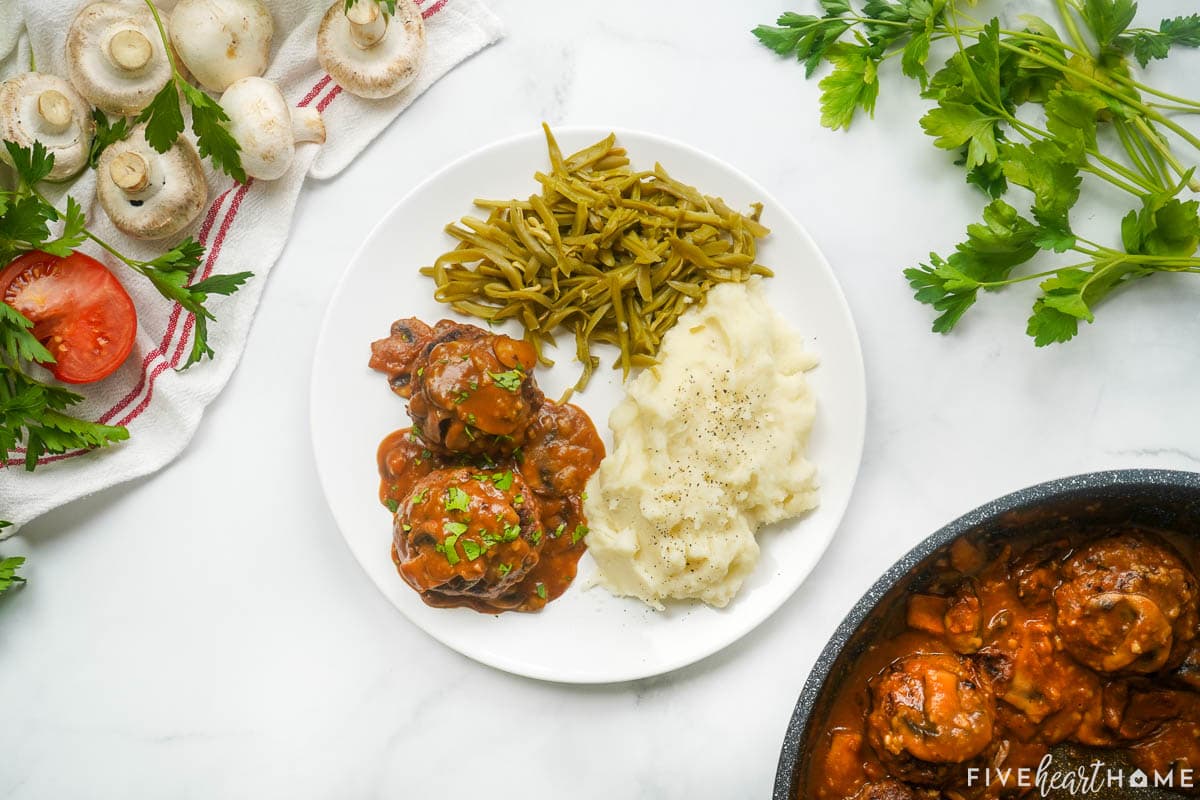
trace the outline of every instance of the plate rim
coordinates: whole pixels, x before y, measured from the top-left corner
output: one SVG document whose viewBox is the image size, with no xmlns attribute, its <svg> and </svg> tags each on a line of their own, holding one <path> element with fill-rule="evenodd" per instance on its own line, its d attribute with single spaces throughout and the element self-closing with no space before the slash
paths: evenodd
<svg viewBox="0 0 1200 800">
<path fill-rule="evenodd" d="M 865 365 L 856 320 L 834 268 L 805 226 L 778 199 L 753 177 L 724 159 L 669 136 L 633 128 L 577 124 L 550 128 L 556 137 L 579 135 L 627 137 L 641 138 L 685 152 L 739 178 L 753 189 L 758 200 L 793 226 L 818 258 L 814 266 L 826 272 L 834 289 L 832 297 L 849 323 L 849 343 L 852 356 L 851 372 L 861 391 L 855 394 L 861 407 L 853 448 L 853 465 L 843 501 L 831 511 L 831 532 L 820 547 L 809 569 L 795 579 L 795 585 L 772 603 L 753 622 L 680 657 L 668 659 L 648 669 L 632 665 L 611 677 L 565 676 L 502 657 L 464 651 L 443 637 L 436 626 L 430 626 L 410 616 L 382 590 L 352 546 L 334 508 L 325 469 L 318 455 L 317 424 L 314 401 L 320 377 L 316 369 L 322 348 L 331 328 L 334 309 L 344 292 L 350 275 L 366 251 L 400 207 L 463 164 L 530 139 L 543 138 L 542 130 L 519 133 L 483 144 L 443 164 L 414 185 L 383 212 L 349 257 L 328 297 L 310 360 L 309 401 L 309 443 L 323 498 L 343 544 L 371 584 L 405 620 L 449 650 L 471 660 L 506 673 L 547 682 L 570 685 L 610 685 L 656 677 L 696 664 L 731 646 L 766 622 L 787 603 L 820 565 L 841 528 L 861 471 L 869 409 Z"/>
</svg>

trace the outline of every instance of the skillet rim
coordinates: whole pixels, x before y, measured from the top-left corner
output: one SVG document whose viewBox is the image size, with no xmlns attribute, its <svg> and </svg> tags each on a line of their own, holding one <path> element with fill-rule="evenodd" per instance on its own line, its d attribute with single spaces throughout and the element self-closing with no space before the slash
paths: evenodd
<svg viewBox="0 0 1200 800">
<path fill-rule="evenodd" d="M 1115 489 L 1156 490 L 1191 490 L 1200 495 L 1200 473 L 1181 470 L 1139 468 L 1091 472 L 1050 480 L 1015 491 L 979 506 L 947 524 L 917 544 L 889 568 L 855 604 L 836 629 L 814 663 L 792 713 L 781 749 L 773 791 L 773 800 L 791 800 L 801 754 L 807 743 L 804 736 L 811 714 L 822 694 L 834 663 L 853 635 L 887 593 L 929 555 L 963 535 L 1012 512 L 1028 510 L 1046 503 L 1069 501 L 1091 496 L 1101 500 Z"/>
</svg>

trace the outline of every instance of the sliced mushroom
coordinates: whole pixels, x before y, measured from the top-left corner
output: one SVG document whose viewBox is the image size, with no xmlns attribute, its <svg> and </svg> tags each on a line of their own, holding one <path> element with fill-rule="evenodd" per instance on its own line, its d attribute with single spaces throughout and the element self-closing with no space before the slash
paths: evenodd
<svg viewBox="0 0 1200 800">
<path fill-rule="evenodd" d="M 109 113 L 132 116 L 144 109 L 172 77 L 171 63 L 149 8 L 143 4 L 125 4 L 98 2 L 87 6 L 74 18 L 67 35 L 67 56 L 69 77 L 78 92 L 92 104 Z"/>
<path fill-rule="evenodd" d="M 397 94 L 412 82 L 421 69 L 425 51 L 425 31 L 420 9 L 412 0 L 397 0 L 395 15 L 386 15 L 376 0 L 357 0 L 347 9 L 345 0 L 337 0 L 324 16 L 318 34 L 318 59 L 322 67 L 347 91 L 356 96 L 373 99 L 385 98 Z"/>
<path fill-rule="evenodd" d="M 273 181 L 285 174 L 293 161 L 296 142 L 325 142 L 325 127 L 316 108 L 290 108 L 276 85 L 270 81 L 259 77 L 245 77 L 233 83 L 221 97 L 221 104 L 229 116 L 229 130 L 240 146 L 242 166 L 249 177 Z"/>
<path fill-rule="evenodd" d="M 273 33 L 273 22 L 270 13 L 259 0 L 180 0 L 171 14 L 170 37 L 176 53 L 197 80 L 206 88 L 214 92 L 223 92 L 234 82 L 242 78 L 262 75 L 267 67 Z"/>
<path fill-rule="evenodd" d="M 63 79 L 47 74 L 31 72 L 14 77 L 0 84 L 0 140 L 12 141 L 24 147 L 30 147 L 36 139 L 55 157 L 54 166 L 47 179 L 51 181 L 62 181 L 75 176 L 86 166 L 95 128 L 88 103 Z M 7 159 L 7 151 L 2 151 L 0 157 Z"/>
<path fill-rule="evenodd" d="M 102 155 L 97 166 L 97 196 L 100 203 L 118 229 L 135 238 L 148 240 L 165 238 L 177 234 L 193 222 L 203 209 L 207 196 L 207 185 L 198 154 L 190 141 L 181 136 L 167 153 L 157 153 L 146 141 L 144 124 L 135 127 L 127 139 L 109 146 Z"/>
</svg>

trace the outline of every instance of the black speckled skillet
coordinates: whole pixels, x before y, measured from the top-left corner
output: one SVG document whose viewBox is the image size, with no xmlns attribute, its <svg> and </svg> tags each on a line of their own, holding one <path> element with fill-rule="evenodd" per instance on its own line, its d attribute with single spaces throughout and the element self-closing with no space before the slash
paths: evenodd
<svg viewBox="0 0 1200 800">
<path fill-rule="evenodd" d="M 1137 522 L 1155 527 L 1200 533 L 1200 473 L 1160 470 L 1122 470 L 1084 474 L 1048 482 L 1017 491 L 984 505 L 955 520 L 924 540 L 893 565 L 854 606 L 817 659 L 796 706 L 783 744 L 773 794 L 774 800 L 792 800 L 807 774 L 811 727 L 814 736 L 824 719 L 826 703 L 844 667 L 867 643 L 884 610 L 903 595 L 912 581 L 954 540 L 966 534 L 995 535 L 1069 518 L 1079 522 Z M 1125 798 L 1179 797 L 1165 792 L 1126 789 L 1110 796 Z M 1089 800 L 1104 800 L 1104 794 L 1088 794 Z"/>
</svg>

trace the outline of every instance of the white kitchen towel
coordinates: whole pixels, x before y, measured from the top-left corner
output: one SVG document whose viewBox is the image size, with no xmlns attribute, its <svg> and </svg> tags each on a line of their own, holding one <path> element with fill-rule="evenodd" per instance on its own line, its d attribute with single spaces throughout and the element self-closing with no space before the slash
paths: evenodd
<svg viewBox="0 0 1200 800">
<path fill-rule="evenodd" d="M 71 413 L 130 428 L 130 440 L 105 449 L 43 457 L 37 471 L 26 472 L 19 457 L 0 470 L 0 518 L 15 523 L 0 538 L 56 506 L 159 470 L 177 456 L 192 438 L 205 408 L 225 386 L 239 359 L 267 278 L 286 241 L 300 188 L 309 174 L 322 179 L 337 174 L 417 97 L 454 66 L 499 38 L 503 32 L 501 23 L 480 0 L 419 0 L 426 26 L 428 52 L 420 75 L 403 93 L 387 100 L 365 101 L 342 91 L 319 66 L 315 57 L 316 31 L 330 0 L 265 0 L 274 18 L 275 35 L 267 77 L 277 82 L 291 103 L 320 109 L 328 132 L 325 145 L 301 144 L 290 172 L 275 182 L 253 181 L 241 186 L 206 166 L 210 204 L 189 232 L 209 248 L 196 280 L 215 273 L 253 272 L 256 276 L 233 296 L 210 298 L 208 305 L 218 320 L 210 325 L 209 340 L 217 356 L 179 373 L 191 344 L 194 320 L 178 306 L 162 299 L 148 282 L 89 244 L 81 249 L 104 261 L 130 291 L 139 312 L 139 331 L 133 354 L 118 372 L 102 382 L 81 388 L 87 399 Z M 20 43 L 21 59 L 0 51 L 0 63 L 10 72 L 26 69 L 27 45 L 31 45 L 39 71 L 65 76 L 65 35 L 70 21 L 85 3 L 81 0 L 0 0 L 0 20 L 23 18 L 26 34 Z M 93 209 L 94 172 L 88 170 L 70 186 L 45 187 L 62 208 L 69 193 L 89 211 L 89 228 L 130 256 L 147 259 L 164 251 L 166 243 L 138 243 L 116 232 L 101 209 Z"/>
</svg>

